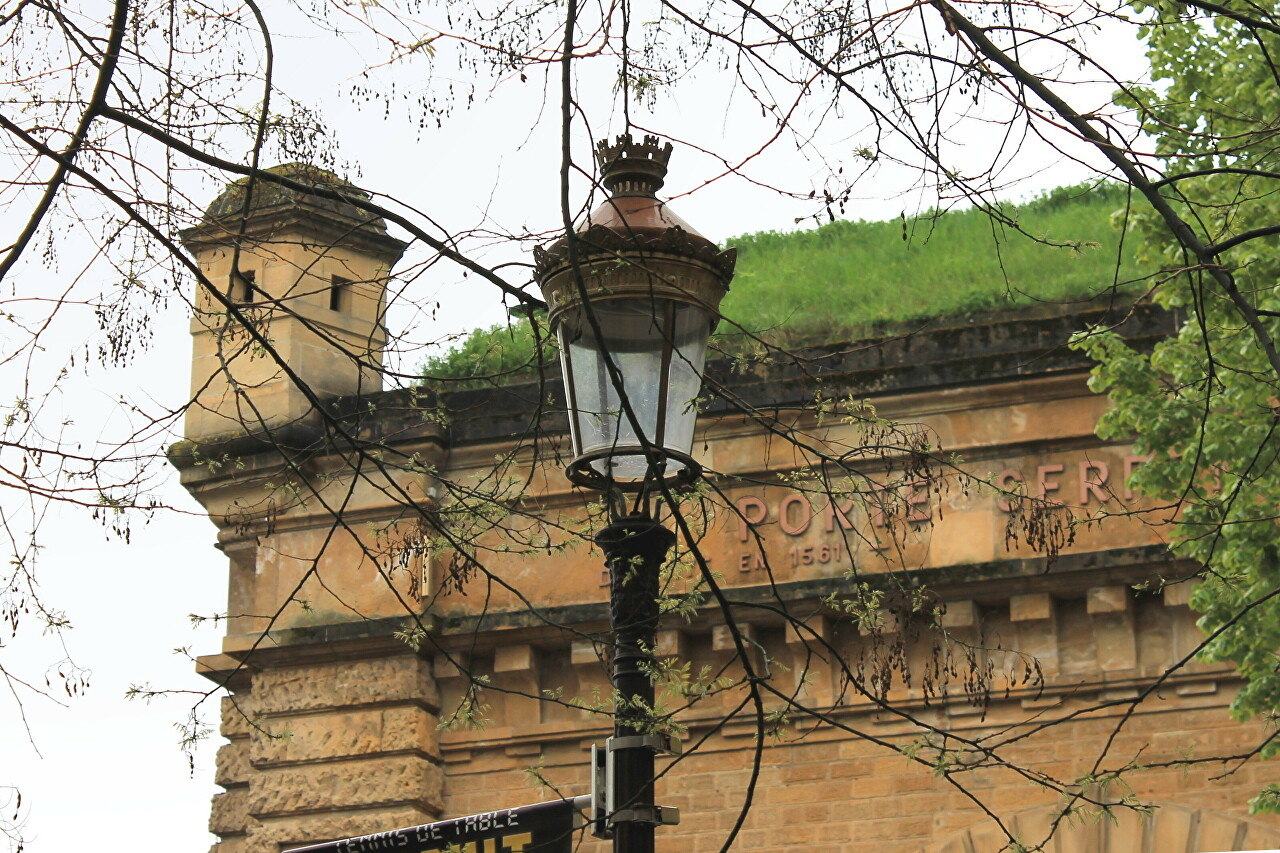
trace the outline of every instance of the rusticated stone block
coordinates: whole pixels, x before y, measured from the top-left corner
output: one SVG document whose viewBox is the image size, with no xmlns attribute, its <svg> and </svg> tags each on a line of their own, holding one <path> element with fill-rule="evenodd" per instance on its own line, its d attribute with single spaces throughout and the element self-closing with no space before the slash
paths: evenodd
<svg viewBox="0 0 1280 853">
<path fill-rule="evenodd" d="M 254 675 L 254 693 L 258 700 L 254 711 L 267 714 L 360 705 L 392 701 L 418 701 L 438 709 L 439 699 L 429 662 L 414 655 L 399 655 L 390 657 L 262 670 Z"/>
<path fill-rule="evenodd" d="M 279 815 L 310 811 L 326 811 L 377 806 L 405 805 L 438 814 L 441 806 L 443 777 L 440 767 L 419 756 L 404 755 L 368 759 L 262 769 L 257 772 L 250 791 L 248 812 L 256 817 Z"/>
<path fill-rule="evenodd" d="M 440 756 L 439 733 L 439 716 L 414 705 L 398 708 L 386 708 L 382 710 L 382 745 L 384 751 L 415 750 L 436 758 Z"/>
<path fill-rule="evenodd" d="M 388 808 L 364 810 L 344 813 L 275 817 L 256 823 L 244 849 L 244 853 L 272 853 L 310 844 L 347 838 L 427 823 L 440 819 L 441 814 L 410 806 L 399 806 Z"/>
<path fill-rule="evenodd" d="M 249 741 L 238 737 L 236 740 L 220 747 L 217 753 L 216 760 L 215 783 L 226 788 L 241 785 L 248 784 L 252 770 L 249 764 Z"/>
<path fill-rule="evenodd" d="M 248 807 L 249 792 L 247 788 L 239 787 L 228 790 L 213 797 L 209 825 L 210 832 L 222 836 L 242 834 L 246 832 L 249 818 Z"/>
<path fill-rule="evenodd" d="M 246 853 L 248 846 L 248 839 L 244 836 L 231 836 L 223 839 L 210 848 L 210 853 Z"/>
<path fill-rule="evenodd" d="M 222 736 L 231 739 L 248 736 L 252 729 L 250 719 L 253 713 L 251 709 L 251 694 L 246 691 L 237 693 L 232 696 L 223 696 L 220 701 L 221 719 L 220 732 Z"/>
<path fill-rule="evenodd" d="M 380 753 L 415 751 L 435 756 L 439 754 L 437 716 L 416 705 L 344 711 L 287 718 L 272 718 L 267 727 L 275 737 L 255 732 L 248 755 L 255 767 L 328 759 L 367 756 Z"/>
</svg>

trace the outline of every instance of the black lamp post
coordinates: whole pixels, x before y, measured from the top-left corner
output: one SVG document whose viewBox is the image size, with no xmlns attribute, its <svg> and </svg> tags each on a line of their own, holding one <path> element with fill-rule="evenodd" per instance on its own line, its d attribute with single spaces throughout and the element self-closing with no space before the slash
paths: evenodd
<svg viewBox="0 0 1280 853">
<path fill-rule="evenodd" d="M 645 721 L 654 703 L 654 687 L 646 671 L 656 642 L 660 568 L 676 537 L 649 514 L 650 496 L 660 491 L 696 482 L 702 470 L 690 454 L 708 338 L 733 274 L 735 250 L 722 251 L 675 215 L 655 195 L 663 183 L 672 147 L 648 135 L 641 144 L 626 135 L 596 145 L 601 181 L 611 196 L 572 234 L 535 253 L 537 277 L 550 310 L 549 322 L 559 341 L 574 455 L 566 473 L 572 483 L 607 493 L 612 522 L 595 537 L 604 552 L 611 579 L 611 614 L 614 637 L 613 682 L 616 702 L 614 735 L 607 748 L 608 825 L 617 853 L 653 853 L 655 826 L 665 821 L 653 795 L 654 757 L 661 741 L 646 730 Z M 631 513 L 625 514 L 623 496 L 634 495 Z"/>
</svg>

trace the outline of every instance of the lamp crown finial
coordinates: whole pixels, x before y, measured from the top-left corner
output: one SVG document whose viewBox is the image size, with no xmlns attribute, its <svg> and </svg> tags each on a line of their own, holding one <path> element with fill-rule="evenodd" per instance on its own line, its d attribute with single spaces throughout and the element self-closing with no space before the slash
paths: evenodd
<svg viewBox="0 0 1280 853">
<path fill-rule="evenodd" d="M 653 196 L 663 185 L 673 148 L 670 142 L 661 145 L 658 136 L 645 135 L 642 143 L 636 143 L 630 134 L 620 134 L 611 145 L 607 139 L 597 142 L 596 156 L 603 184 L 613 196 L 630 195 L 640 195 Z"/>
</svg>

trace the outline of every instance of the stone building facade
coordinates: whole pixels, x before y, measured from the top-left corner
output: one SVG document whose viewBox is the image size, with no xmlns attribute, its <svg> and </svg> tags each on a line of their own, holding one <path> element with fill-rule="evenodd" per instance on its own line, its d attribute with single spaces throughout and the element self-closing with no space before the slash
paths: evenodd
<svg viewBox="0 0 1280 853">
<path fill-rule="evenodd" d="M 200 658 L 200 671 L 225 688 L 212 823 L 218 853 L 261 853 L 587 791 L 589 747 L 608 736 L 608 716 L 567 700 L 606 696 L 607 597 L 600 554 L 587 545 L 561 548 L 589 498 L 566 484 L 554 456 L 563 428 L 552 383 L 456 392 L 439 402 L 408 391 L 378 391 L 384 278 L 404 247 L 359 208 L 355 188 L 295 167 L 280 174 L 336 188 L 325 204 L 278 192 L 256 202 L 247 229 L 230 233 L 219 224 L 238 199 L 224 195 L 185 238 L 206 273 L 240 310 L 202 299 L 194 319 L 193 399 L 184 440 L 170 451 L 184 484 L 208 511 L 228 561 L 228 621 L 222 648 Z M 660 779 L 658 801 L 682 809 L 682 825 L 659 829 L 659 848 L 670 853 L 718 851 L 735 826 L 759 756 L 758 778 L 734 850 L 812 849 L 845 853 L 994 853 L 1014 835 L 1030 848 L 1045 841 L 1065 799 L 1036 781 L 1039 772 L 1109 796 L 1123 784 L 1155 811 L 1063 817 L 1044 851 L 1224 851 L 1280 847 L 1280 824 L 1247 817 L 1246 799 L 1269 781 L 1270 767 L 1258 762 L 1179 765 L 1188 755 L 1248 753 L 1264 735 L 1260 724 L 1232 722 L 1226 710 L 1238 682 L 1229 668 L 1181 661 L 1200 641 L 1183 582 L 1190 569 L 1169 561 L 1156 526 L 1121 517 L 1077 527 L 1054 561 L 1007 538 L 1018 509 L 992 490 L 953 484 L 908 494 L 895 537 L 873 511 L 816 497 L 792 473 L 806 464 L 792 443 L 726 403 L 714 401 L 700 419 L 695 451 L 723 496 L 701 539 L 738 627 L 776 685 L 828 719 L 816 727 L 798 716 L 776 738 L 759 739 L 754 717 L 733 712 L 739 693 L 710 694 L 682 716 L 688 750 Z M 786 428 L 852 444 L 862 440 L 853 424 L 819 423 L 813 407 L 815 369 L 827 397 L 867 399 L 887 421 L 921 424 L 973 474 L 1060 503 L 1078 519 L 1129 505 L 1124 478 L 1141 461 L 1128 446 L 1097 440 L 1092 427 L 1106 403 L 1086 389 L 1089 365 L 1063 345 L 1086 318 L 1044 312 L 967 320 L 903 337 L 814 351 L 810 368 L 778 366 L 720 373 L 736 399 L 774 414 Z M 971 644 L 994 680 L 989 703 L 971 701 L 960 687 L 931 697 L 918 680 L 935 654 L 906 620 L 887 609 L 870 628 L 831 606 L 850 590 L 852 568 L 869 587 L 931 590 L 951 637 Z M 447 556 L 421 548 L 422 512 L 448 511 L 446 481 L 471 494 L 489 488 L 509 511 L 467 587 L 447 583 Z M 732 673 L 733 638 L 718 607 L 666 618 L 657 653 Z M 994 760 L 955 777 L 920 763 L 923 727 L 1009 742 Z M 897 648 L 916 680 L 886 684 L 886 703 L 850 689 L 848 673 L 870 673 L 884 648 Z M 1139 310 L 1124 325 L 1134 339 L 1167 334 L 1172 318 Z M 1084 776 L 1099 767 L 1133 767 L 1119 784 Z M 466 707 L 485 724 L 440 726 Z M 260 356 L 265 341 L 282 354 L 287 370 Z M 555 791 L 530 783 L 530 768 Z M 588 835 L 581 850 L 606 849 Z M 976 803 L 1002 818 L 1003 831 Z"/>
</svg>

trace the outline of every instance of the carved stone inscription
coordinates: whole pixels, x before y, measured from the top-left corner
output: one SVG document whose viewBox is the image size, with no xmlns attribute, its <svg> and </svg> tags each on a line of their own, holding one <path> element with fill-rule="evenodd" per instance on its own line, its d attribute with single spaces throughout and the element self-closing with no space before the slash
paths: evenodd
<svg viewBox="0 0 1280 853">
<path fill-rule="evenodd" d="M 909 568 L 999 557 L 1003 530 L 1021 495 L 1062 507 L 1077 518 L 1095 514 L 1100 508 L 1117 509 L 1135 498 L 1127 483 L 1132 472 L 1149 457 L 1134 455 L 1128 448 L 1108 448 L 995 462 L 987 472 L 979 473 L 974 465 L 967 466 L 986 484 L 961 489 L 953 484 L 932 488 L 926 483 L 909 483 L 870 492 L 870 498 L 831 496 L 814 487 L 759 487 L 733 492 L 733 509 L 715 532 L 723 544 L 705 550 L 708 554 L 723 554 L 727 563 L 715 566 L 728 582 L 756 583 L 767 570 L 778 580 L 839 575 L 862 558 L 878 558 L 864 565 L 872 569 L 892 563 Z M 964 537 L 966 549 L 948 548 L 950 537 Z M 989 554 L 978 553 L 977 545 L 990 540 Z"/>
</svg>

